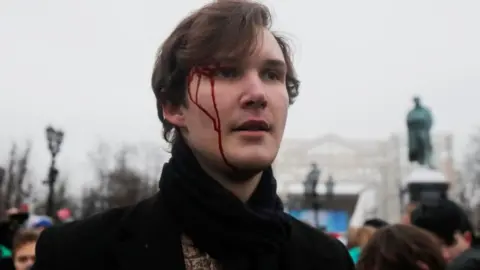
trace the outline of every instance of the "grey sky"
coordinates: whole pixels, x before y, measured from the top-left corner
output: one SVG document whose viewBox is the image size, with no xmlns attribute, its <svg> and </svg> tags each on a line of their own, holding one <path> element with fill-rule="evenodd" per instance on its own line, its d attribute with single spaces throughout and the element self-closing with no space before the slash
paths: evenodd
<svg viewBox="0 0 480 270">
<path fill-rule="evenodd" d="M 457 156 L 460 156 L 469 135 L 479 122 L 480 108 L 480 31 L 480 1 L 410 0 L 395 1 L 289 0 L 267 1 L 273 9 L 275 16 L 274 28 L 289 34 L 295 46 L 295 63 L 302 82 L 301 93 L 296 104 L 291 109 L 286 133 L 286 137 L 312 137 L 332 132 L 349 137 L 385 137 L 394 132 L 404 132 L 404 115 L 411 105 L 411 97 L 418 93 L 433 111 L 436 118 L 435 130 L 453 132 L 456 137 Z M 150 75 L 156 49 L 184 15 L 208 1 L 196 0 L 167 1 L 151 0 L 0 0 L 0 164 L 5 163 L 11 142 L 32 139 L 34 143 L 33 156 L 33 172 L 36 177 L 44 177 L 49 159 L 44 136 L 44 126 L 50 122 L 66 131 L 65 144 L 59 157 L 61 169 L 78 185 L 84 181 L 89 167 L 86 155 L 100 139 L 115 144 L 122 142 L 161 142 L 161 128 L 156 116 L 154 97 L 149 86 Z"/>
</svg>

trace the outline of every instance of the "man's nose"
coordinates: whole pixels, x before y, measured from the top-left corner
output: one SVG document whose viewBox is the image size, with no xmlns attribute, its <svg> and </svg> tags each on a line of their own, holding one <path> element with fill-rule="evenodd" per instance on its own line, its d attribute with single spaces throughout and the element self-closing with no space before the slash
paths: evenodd
<svg viewBox="0 0 480 270">
<path fill-rule="evenodd" d="M 267 106 L 266 91 L 265 86 L 258 73 L 256 72 L 249 72 L 244 78 L 243 95 L 241 99 L 242 106 L 245 108 L 264 108 Z"/>
</svg>

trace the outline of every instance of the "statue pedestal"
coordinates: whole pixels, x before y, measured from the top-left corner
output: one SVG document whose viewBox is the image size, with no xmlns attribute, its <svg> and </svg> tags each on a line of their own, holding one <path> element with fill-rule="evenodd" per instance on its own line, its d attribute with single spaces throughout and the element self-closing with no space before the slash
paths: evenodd
<svg viewBox="0 0 480 270">
<path fill-rule="evenodd" d="M 444 199 L 448 198 L 447 197 L 447 192 L 449 187 L 449 183 L 444 175 L 440 171 L 422 166 L 420 166 L 413 169 L 411 173 L 407 177 L 403 183 L 404 187 L 404 197 L 403 202 L 405 206 L 412 203 L 417 203 L 421 201 Z"/>
</svg>

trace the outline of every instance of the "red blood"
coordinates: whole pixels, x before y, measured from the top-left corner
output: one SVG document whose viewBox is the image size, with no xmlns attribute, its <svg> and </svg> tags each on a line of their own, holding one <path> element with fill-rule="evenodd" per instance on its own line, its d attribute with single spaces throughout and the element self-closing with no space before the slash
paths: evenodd
<svg viewBox="0 0 480 270">
<path fill-rule="evenodd" d="M 204 113 L 212 120 L 213 128 L 217 134 L 218 141 L 218 145 L 221 156 L 226 165 L 234 169 L 235 167 L 230 164 L 226 158 L 223 147 L 222 138 L 221 126 L 221 122 L 217 106 L 215 92 L 215 79 L 214 81 L 215 68 L 211 68 L 207 67 L 200 68 L 196 67 L 198 68 L 193 68 L 189 74 L 187 82 L 188 84 L 188 94 L 191 101 L 194 104 Z M 198 96 L 200 84 L 203 75 L 208 78 L 210 82 L 211 88 L 211 96 L 215 114 L 213 117 L 202 105 L 198 103 Z M 195 98 L 193 97 L 190 86 L 195 76 L 198 78 L 195 95 Z"/>
</svg>

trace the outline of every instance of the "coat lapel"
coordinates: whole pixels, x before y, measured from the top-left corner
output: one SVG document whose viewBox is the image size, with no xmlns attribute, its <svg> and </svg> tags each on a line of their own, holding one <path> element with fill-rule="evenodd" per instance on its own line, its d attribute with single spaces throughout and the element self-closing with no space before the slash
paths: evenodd
<svg viewBox="0 0 480 270">
<path fill-rule="evenodd" d="M 121 221 L 120 228 L 112 247 L 116 269 L 128 270 L 137 269 L 153 269 L 156 265 L 159 269 L 180 270 L 185 270 L 183 254 L 180 239 L 180 234 L 177 230 L 161 200 L 159 193 L 157 195 L 140 203 L 128 211 Z"/>
</svg>

